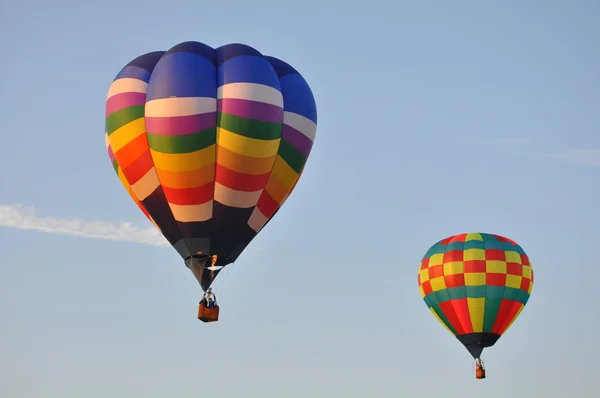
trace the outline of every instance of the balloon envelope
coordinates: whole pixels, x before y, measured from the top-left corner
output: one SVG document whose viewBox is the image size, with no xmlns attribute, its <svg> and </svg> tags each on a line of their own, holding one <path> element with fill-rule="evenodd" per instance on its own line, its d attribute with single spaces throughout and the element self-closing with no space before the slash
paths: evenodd
<svg viewBox="0 0 600 398">
<path fill-rule="evenodd" d="M 433 245 L 425 255 L 421 263 L 418 278 L 419 289 L 426 304 L 437 319 L 467 348 L 474 358 L 479 358 L 484 348 L 492 346 L 511 325 L 521 312 L 529 299 L 533 286 L 533 271 L 528 256 L 516 242 L 498 235 L 483 233 L 467 233 L 449 237 Z"/>
<path fill-rule="evenodd" d="M 316 133 L 317 113 L 314 98 L 308 84 L 298 72 L 284 61 L 263 55 L 253 48 L 242 44 L 231 44 L 215 49 L 198 42 L 183 42 L 166 51 L 151 52 L 134 59 L 119 72 L 110 87 L 106 102 L 106 130 L 105 139 L 108 153 L 118 177 L 139 208 L 161 232 L 186 262 L 204 289 L 208 288 L 222 267 L 235 261 L 255 236 L 273 217 L 289 196 L 299 179 L 311 150 Z"/>
</svg>

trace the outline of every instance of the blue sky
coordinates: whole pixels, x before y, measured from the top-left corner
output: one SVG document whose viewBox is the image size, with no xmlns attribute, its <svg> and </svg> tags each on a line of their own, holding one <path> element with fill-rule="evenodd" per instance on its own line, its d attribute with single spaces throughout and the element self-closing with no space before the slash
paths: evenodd
<svg viewBox="0 0 600 398">
<path fill-rule="evenodd" d="M 449 398 L 483 395 L 489 398 L 592 396 L 596 386 L 591 372 L 600 353 L 596 241 L 600 187 L 600 54 L 599 4 L 595 1 L 386 1 L 352 2 L 198 1 L 92 2 L 38 1 L 0 4 L 0 94 L 2 145 L 0 178 L 0 397 L 152 397 L 206 395 L 214 397 L 410 397 L 442 395 Z M 239 41 L 293 64 L 311 84 L 319 112 L 317 139 L 301 181 L 284 208 L 215 284 L 222 309 L 220 322 L 208 325 L 194 319 L 201 290 L 172 248 L 164 246 L 151 225 L 132 202 L 114 174 L 104 147 L 104 102 L 109 85 L 122 66 L 141 53 L 168 48 L 189 39 L 215 46 Z M 449 235 L 471 231 L 499 233 L 518 241 L 531 258 L 537 281 L 526 309 L 496 346 L 483 352 L 490 377 L 482 382 L 474 379 L 470 354 L 432 317 L 419 295 L 416 276 L 420 260 L 431 244 Z"/>
</svg>

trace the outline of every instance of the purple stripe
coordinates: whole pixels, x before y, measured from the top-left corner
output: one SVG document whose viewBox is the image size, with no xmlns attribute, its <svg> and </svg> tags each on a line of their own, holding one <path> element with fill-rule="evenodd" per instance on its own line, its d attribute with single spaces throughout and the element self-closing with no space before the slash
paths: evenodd
<svg viewBox="0 0 600 398">
<path fill-rule="evenodd" d="M 216 127 L 217 121 L 216 112 L 212 112 L 203 114 L 186 116 L 164 117 L 145 117 L 146 129 L 148 133 L 166 136 L 171 136 L 191 134 L 199 132 L 207 129 Z"/>
<path fill-rule="evenodd" d="M 111 114 L 121 109 L 132 106 L 141 105 L 145 104 L 146 97 L 146 93 L 130 92 L 125 92 L 113 96 L 107 100 L 106 105 L 106 117 Z"/>
<path fill-rule="evenodd" d="M 282 131 L 282 138 L 286 141 L 290 143 L 302 154 L 307 157 L 310 153 L 313 143 L 310 139 L 300 132 L 292 127 L 284 123 Z"/>
<path fill-rule="evenodd" d="M 281 107 L 270 104 L 254 101 L 242 99 L 228 98 L 224 98 L 217 101 L 217 108 L 219 112 L 226 113 L 235 116 L 267 122 L 278 123 L 283 123 L 283 110 Z"/>
</svg>

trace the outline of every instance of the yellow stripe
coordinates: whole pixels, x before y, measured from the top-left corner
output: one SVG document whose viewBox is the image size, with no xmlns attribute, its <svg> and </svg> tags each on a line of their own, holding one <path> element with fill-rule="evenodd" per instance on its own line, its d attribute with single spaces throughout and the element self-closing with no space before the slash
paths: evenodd
<svg viewBox="0 0 600 398">
<path fill-rule="evenodd" d="M 169 172 L 177 172 L 198 170 L 210 164 L 215 162 L 216 154 L 215 146 L 214 144 L 208 147 L 191 153 L 175 154 L 168 154 L 155 151 L 151 149 L 151 155 L 156 168 Z"/>
<path fill-rule="evenodd" d="M 506 261 L 509 262 L 513 263 L 517 263 L 521 264 L 521 258 L 520 254 L 514 251 L 506 251 L 505 253 Z"/>
<path fill-rule="evenodd" d="M 452 262 L 444 263 L 443 266 L 444 275 L 453 275 L 460 274 L 464 273 L 464 263 L 461 261 L 456 261 Z"/>
<path fill-rule="evenodd" d="M 454 334 L 450 328 L 444 323 L 438 315 L 433 308 L 430 308 L 430 310 L 436 318 L 450 333 L 454 335 Z"/>
<path fill-rule="evenodd" d="M 284 159 L 277 155 L 271 175 L 276 177 L 290 190 L 297 179 L 298 175 L 288 164 Z"/>
<path fill-rule="evenodd" d="M 264 158 L 273 156 L 278 152 L 280 141 L 282 139 L 268 140 L 263 140 L 245 137 L 231 132 L 221 128 L 217 128 L 217 144 L 235 153 L 245 156 L 260 158 Z"/>
<path fill-rule="evenodd" d="M 473 333 L 479 333 L 483 332 L 483 327 L 485 304 L 485 298 L 467 298 L 468 305 L 470 317 L 473 328 Z"/>
<path fill-rule="evenodd" d="M 468 233 L 465 238 L 465 242 L 470 241 L 476 240 L 479 241 L 483 241 L 481 234 L 477 233 Z"/>
<path fill-rule="evenodd" d="M 145 119 L 142 117 L 130 122 L 114 131 L 113 133 L 109 135 L 109 139 L 111 147 L 114 153 L 116 153 L 130 142 L 139 136 L 145 133 Z"/>
<path fill-rule="evenodd" d="M 434 266 L 443 264 L 444 253 L 438 253 L 433 255 L 429 258 L 429 267 L 433 267 Z"/>
</svg>

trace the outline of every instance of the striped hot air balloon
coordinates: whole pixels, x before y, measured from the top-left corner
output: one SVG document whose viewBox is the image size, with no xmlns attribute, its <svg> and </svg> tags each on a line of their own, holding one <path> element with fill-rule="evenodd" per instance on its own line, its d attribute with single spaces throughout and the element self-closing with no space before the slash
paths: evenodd
<svg viewBox="0 0 600 398">
<path fill-rule="evenodd" d="M 498 235 L 483 233 L 467 233 L 449 237 L 440 241 L 431 247 L 422 259 L 418 275 L 418 283 L 422 298 L 432 313 L 467 349 L 476 360 L 479 368 L 482 364 L 480 357 L 484 348 L 493 346 L 512 324 L 521 312 L 528 301 L 533 287 L 533 271 L 528 256 L 516 242 Z M 485 377 L 485 373 L 479 375 L 478 379 Z"/>
<path fill-rule="evenodd" d="M 115 171 L 126 190 L 141 210 L 160 231 L 185 261 L 204 290 L 208 289 L 222 267 L 234 262 L 252 240 L 278 211 L 296 186 L 311 150 L 316 133 L 317 113 L 314 97 L 306 81 L 292 66 L 276 58 L 263 55 L 252 47 L 241 44 L 230 44 L 214 49 L 204 44 L 192 41 L 178 44 L 169 50 L 144 54 L 130 62 L 117 74 L 109 89 L 106 104 L 106 146 Z"/>
</svg>

